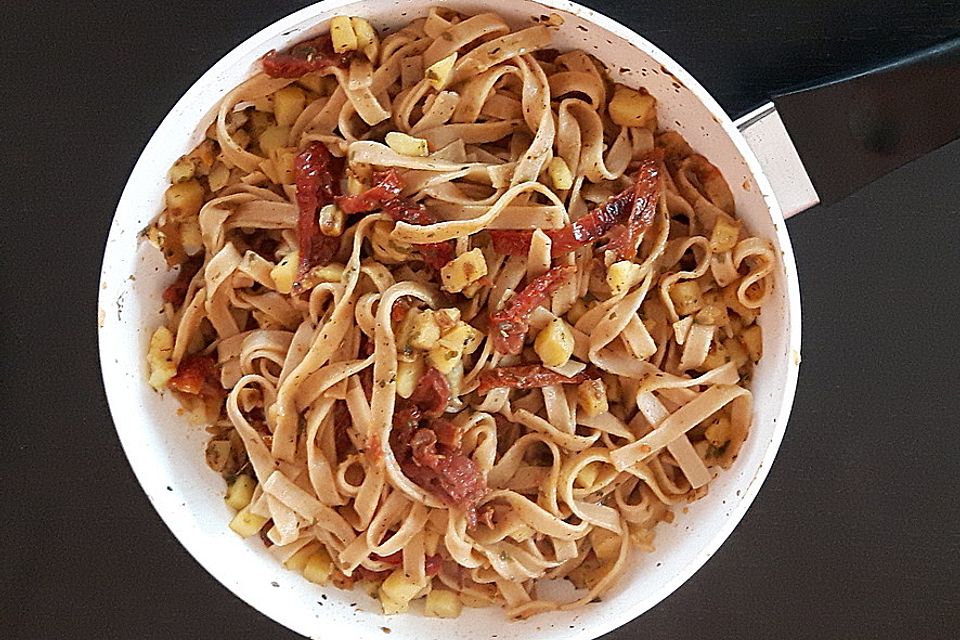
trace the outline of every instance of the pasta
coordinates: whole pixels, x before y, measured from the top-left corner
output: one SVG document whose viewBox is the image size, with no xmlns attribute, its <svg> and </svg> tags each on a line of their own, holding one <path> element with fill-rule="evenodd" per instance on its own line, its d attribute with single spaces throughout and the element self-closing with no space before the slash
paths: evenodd
<svg viewBox="0 0 960 640">
<path fill-rule="evenodd" d="M 644 90 L 611 83 L 601 62 L 581 51 L 553 51 L 548 24 L 513 29 L 496 14 L 462 15 L 438 7 L 399 30 L 380 35 L 365 18 L 340 16 L 331 22 L 330 33 L 264 57 L 256 74 L 225 96 L 203 142 L 173 165 L 164 209 L 145 234 L 179 273 L 164 293 L 164 321 L 149 343 L 150 385 L 174 393 L 208 428 L 207 463 L 226 478 L 234 532 L 261 538 L 278 560 L 313 582 L 349 588 L 358 582 L 379 598 L 385 613 L 401 612 L 422 597 L 426 614 L 455 618 L 462 606 L 503 605 L 511 618 L 581 606 L 604 594 L 624 570 L 630 547 L 652 550 L 657 522 L 672 520 L 672 507 L 702 497 L 716 473 L 732 465 L 749 431 L 751 413 L 750 375 L 763 347 L 758 315 L 770 292 L 775 255 L 769 242 L 749 235 L 736 217 L 733 196 L 719 170 L 674 132 L 658 127 L 656 98 Z M 575 598 L 561 602 L 545 597 L 542 582 L 566 578 L 578 588 Z"/>
</svg>

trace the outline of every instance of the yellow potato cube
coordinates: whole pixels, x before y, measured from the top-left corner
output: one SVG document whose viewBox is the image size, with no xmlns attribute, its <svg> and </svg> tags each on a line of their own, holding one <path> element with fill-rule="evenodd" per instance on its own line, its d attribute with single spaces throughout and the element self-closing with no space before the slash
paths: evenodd
<svg viewBox="0 0 960 640">
<path fill-rule="evenodd" d="M 334 204 L 328 204 L 321 208 L 318 215 L 319 229 L 324 235 L 332 237 L 338 237 L 342 235 L 345 218 L 344 213 Z"/>
<path fill-rule="evenodd" d="M 230 170 L 224 163 L 217 163 L 210 172 L 207 178 L 209 188 L 212 192 L 216 192 L 227 186 L 230 178 Z"/>
<path fill-rule="evenodd" d="M 656 113 L 656 99 L 644 90 L 639 91 L 631 89 L 623 85 L 617 85 L 614 95 L 608 106 L 610 116 L 615 124 L 625 127 L 645 127 L 650 128 L 655 123 Z"/>
<path fill-rule="evenodd" d="M 415 598 L 426 586 L 426 582 L 419 582 L 410 577 L 405 574 L 402 568 L 395 570 L 386 578 L 381 586 L 381 593 L 398 603 L 406 603 Z"/>
<path fill-rule="evenodd" d="M 319 547 L 319 543 L 309 543 L 302 548 L 284 562 L 284 567 L 293 571 L 302 572 Z"/>
<path fill-rule="evenodd" d="M 455 369 L 460 362 L 463 354 L 457 350 L 450 349 L 439 344 L 427 353 L 427 359 L 429 364 L 444 375 L 448 374 Z"/>
<path fill-rule="evenodd" d="M 187 156 L 181 156 L 171 167 L 168 175 L 170 182 L 174 184 L 191 180 L 195 174 L 195 166 L 193 161 Z"/>
<path fill-rule="evenodd" d="M 607 284 L 610 289 L 613 296 L 625 294 L 629 289 L 638 284 L 642 276 L 641 266 L 627 260 L 623 260 L 614 263 L 607 268 L 606 280 Z"/>
<path fill-rule="evenodd" d="M 593 528 L 588 536 L 592 547 L 597 557 L 602 561 L 611 561 L 616 559 L 619 554 L 620 546 L 620 537 L 609 531 L 601 528 Z"/>
<path fill-rule="evenodd" d="M 242 537 L 247 538 L 257 534 L 269 519 L 249 512 L 246 507 L 236 514 L 229 524 L 230 529 Z"/>
<path fill-rule="evenodd" d="M 424 75 L 429 85 L 438 91 L 444 90 L 452 74 L 453 69 L 457 59 L 457 52 L 454 52 L 431 65 L 425 70 Z"/>
<path fill-rule="evenodd" d="M 727 352 L 729 360 L 735 363 L 738 368 L 744 367 L 750 359 L 748 351 L 741 341 L 735 338 L 730 338 L 723 341 L 723 345 Z"/>
<path fill-rule="evenodd" d="M 594 417 L 609 411 L 609 406 L 605 386 L 602 379 L 595 379 L 585 381 L 578 386 L 578 404 L 585 415 L 589 417 Z"/>
<path fill-rule="evenodd" d="M 674 304 L 677 314 L 681 316 L 685 316 L 699 311 L 703 305 L 699 283 L 694 280 L 684 280 L 676 283 L 671 286 L 669 290 L 669 295 Z"/>
<path fill-rule="evenodd" d="M 468 323 L 460 322 L 455 328 L 445 333 L 438 343 L 452 350 L 458 350 L 462 353 L 466 354 L 470 354 L 476 351 L 480 344 L 483 338 L 483 334 Z"/>
<path fill-rule="evenodd" d="M 279 293 L 284 294 L 290 294 L 292 290 L 292 286 L 297 274 L 299 263 L 299 252 L 295 250 L 283 257 L 277 265 L 271 270 L 270 274 L 273 281 L 275 290 Z"/>
<path fill-rule="evenodd" d="M 257 483 L 255 479 L 247 474 L 240 475 L 229 485 L 225 500 L 228 506 L 238 511 L 248 506 L 252 499 Z"/>
<path fill-rule="evenodd" d="M 292 147 L 285 147 L 274 151 L 274 164 L 280 184 L 287 185 L 293 185 L 295 182 L 295 161 L 297 154 L 296 148 Z"/>
<path fill-rule="evenodd" d="M 404 155 L 418 157 L 425 157 L 429 155 L 429 147 L 426 139 L 414 137 L 404 133 L 394 131 L 386 134 L 385 141 L 388 146 L 399 154 Z"/>
<path fill-rule="evenodd" d="M 259 145 L 263 155 L 269 157 L 274 151 L 287 146 L 290 130 L 290 126 L 283 126 L 276 125 L 266 128 L 259 138 Z"/>
<path fill-rule="evenodd" d="M 757 362 L 762 356 L 763 349 L 762 346 L 762 331 L 760 325 L 755 325 L 744 330 L 740 337 L 749 354 L 750 358 L 753 362 Z"/>
<path fill-rule="evenodd" d="M 333 563 L 326 549 L 321 547 L 308 559 L 303 569 L 303 574 L 306 579 L 313 583 L 323 585 L 327 583 L 333 571 Z"/>
<path fill-rule="evenodd" d="M 380 40 L 376 31 L 367 19 L 357 17 L 351 17 L 350 21 L 357 40 L 358 50 L 362 51 L 370 62 L 376 62 L 379 52 L 379 46 Z"/>
<path fill-rule="evenodd" d="M 555 191 L 565 191 L 571 189 L 573 185 L 574 179 L 569 167 L 562 157 L 557 156 L 552 158 L 547 168 L 547 172 Z"/>
<path fill-rule="evenodd" d="M 176 373 L 177 369 L 171 358 L 173 353 L 175 339 L 173 333 L 164 326 L 160 326 L 153 334 L 149 343 L 147 359 L 149 370 L 149 384 L 157 390 L 161 390 Z"/>
<path fill-rule="evenodd" d="M 441 274 L 442 287 L 446 292 L 455 293 L 463 291 L 466 287 L 487 275 L 488 271 L 486 262 L 483 253 L 478 247 L 472 250 L 462 254 L 442 267 Z"/>
<path fill-rule="evenodd" d="M 410 327 L 409 342 L 414 348 L 422 350 L 430 350 L 436 346 L 440 337 L 440 329 L 435 319 L 432 311 L 427 310 L 419 313 L 414 316 Z"/>
<path fill-rule="evenodd" d="M 294 124 L 306 105 L 306 94 L 302 89 L 294 85 L 290 85 L 279 90 L 274 95 L 274 114 L 278 125 L 283 126 L 290 126 Z"/>
<path fill-rule="evenodd" d="M 193 217 L 199 213 L 204 201 L 204 188 L 197 180 L 189 180 L 175 184 L 168 188 L 165 194 L 166 208 L 178 211 L 176 218 L 181 219 Z"/>
<path fill-rule="evenodd" d="M 461 313 L 459 309 L 455 307 L 450 308 L 445 308 L 434 311 L 434 317 L 443 334 L 458 326 L 460 319 Z"/>
<path fill-rule="evenodd" d="M 574 481 L 575 486 L 582 488 L 590 488 L 595 483 L 600 471 L 600 463 L 596 462 L 592 462 L 583 467 L 578 473 Z"/>
<path fill-rule="evenodd" d="M 734 248 L 738 240 L 740 228 L 740 222 L 726 216 L 719 216 L 711 234 L 710 243 L 710 248 L 712 252 L 719 253 L 731 250 Z"/>
<path fill-rule="evenodd" d="M 382 590 L 382 586 L 378 590 L 378 598 L 380 601 L 384 615 L 391 615 L 408 611 L 409 607 L 409 601 L 400 602 L 392 598 Z"/>
<path fill-rule="evenodd" d="M 358 40 L 349 17 L 345 16 L 337 16 L 331 19 L 330 26 L 330 33 L 333 46 L 335 52 L 340 53 L 357 50 L 358 46 Z"/>
<path fill-rule="evenodd" d="M 559 367 L 567 363 L 574 350 L 574 337 L 572 331 L 565 321 L 559 318 L 555 318 L 537 334 L 533 348 L 545 366 Z"/>
<path fill-rule="evenodd" d="M 397 394 L 404 398 L 410 398 L 424 372 L 424 359 L 417 357 L 412 362 L 398 361 L 396 387 Z"/>
<path fill-rule="evenodd" d="M 721 415 L 712 420 L 704 433 L 706 440 L 716 447 L 721 447 L 730 439 L 731 433 L 731 425 L 728 417 Z"/>
<path fill-rule="evenodd" d="M 326 265 L 317 266 L 312 269 L 309 274 L 309 281 L 315 283 L 337 283 L 341 282 L 345 266 L 338 263 L 331 263 Z"/>
<path fill-rule="evenodd" d="M 424 610 L 425 615 L 430 616 L 444 618 L 455 618 L 460 616 L 462 609 L 462 602 L 455 592 L 443 589 L 433 589 L 427 596 L 425 601 Z"/>
</svg>

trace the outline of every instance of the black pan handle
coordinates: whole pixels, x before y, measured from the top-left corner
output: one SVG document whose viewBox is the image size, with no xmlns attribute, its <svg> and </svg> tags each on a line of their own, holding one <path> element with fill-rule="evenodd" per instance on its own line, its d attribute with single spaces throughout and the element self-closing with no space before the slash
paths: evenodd
<svg viewBox="0 0 960 640">
<path fill-rule="evenodd" d="M 889 172 L 960 137 L 960 37 L 876 68 L 849 76 L 836 78 L 774 96 L 773 102 L 797 150 L 821 202 L 828 204 L 836 202 Z"/>
</svg>

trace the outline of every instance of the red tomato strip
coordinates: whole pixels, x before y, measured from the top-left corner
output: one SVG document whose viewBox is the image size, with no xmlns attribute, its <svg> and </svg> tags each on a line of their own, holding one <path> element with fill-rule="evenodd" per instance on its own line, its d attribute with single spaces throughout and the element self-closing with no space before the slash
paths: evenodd
<svg viewBox="0 0 960 640">
<path fill-rule="evenodd" d="M 375 173 L 373 177 L 373 186 L 362 193 L 357 195 L 339 196 L 336 200 L 338 207 L 346 214 L 365 213 L 381 209 L 383 205 L 399 197 L 403 187 L 402 179 L 394 168 L 387 171 Z"/>
<path fill-rule="evenodd" d="M 477 391 L 482 395 L 495 388 L 527 389 L 538 388 L 560 384 L 576 384 L 586 381 L 591 377 L 584 371 L 572 377 L 564 376 L 548 369 L 542 365 L 519 365 L 508 367 L 500 367 L 481 372 L 478 378 L 480 384 Z"/>
<path fill-rule="evenodd" d="M 522 350 L 524 338 L 529 327 L 529 316 L 535 309 L 576 272 L 576 266 L 557 266 L 529 282 L 523 289 L 508 300 L 503 308 L 490 316 L 491 326 L 494 331 L 493 337 L 495 349 L 500 353 L 517 355 Z"/>
<path fill-rule="evenodd" d="M 352 51 L 341 54 L 334 53 L 331 37 L 327 34 L 322 36 L 296 44 L 286 52 L 269 51 L 262 59 L 262 66 L 264 71 L 268 76 L 276 78 L 299 78 L 311 72 L 325 69 L 331 67 L 347 67 L 352 56 Z"/>
<path fill-rule="evenodd" d="M 180 362 L 176 374 L 168 381 L 167 386 L 172 389 L 185 393 L 195 395 L 216 396 L 222 392 L 215 360 L 212 356 L 198 355 L 188 355 Z"/>
<path fill-rule="evenodd" d="M 299 212 L 298 225 L 298 236 L 300 256 L 297 278 L 293 285 L 294 293 L 299 293 L 302 287 L 302 280 L 315 265 L 328 263 L 338 251 L 340 243 L 339 238 L 329 237 L 320 233 L 317 214 L 320 207 L 334 202 L 339 183 L 339 176 L 342 163 L 335 159 L 323 143 L 315 140 L 295 158 L 294 170 Z"/>
<path fill-rule="evenodd" d="M 602 238 L 616 228 L 623 227 L 615 235 L 610 248 L 618 251 L 622 258 L 630 257 L 630 247 L 635 247 L 638 238 L 653 221 L 660 192 L 660 164 L 663 152 L 656 150 L 647 155 L 640 163 L 637 171 L 635 184 L 619 193 L 575 221 L 559 229 L 543 230 L 552 241 L 551 253 L 554 258 L 596 241 Z M 528 230 L 489 230 L 495 251 L 504 255 L 524 256 L 528 253 L 533 232 Z"/>
</svg>

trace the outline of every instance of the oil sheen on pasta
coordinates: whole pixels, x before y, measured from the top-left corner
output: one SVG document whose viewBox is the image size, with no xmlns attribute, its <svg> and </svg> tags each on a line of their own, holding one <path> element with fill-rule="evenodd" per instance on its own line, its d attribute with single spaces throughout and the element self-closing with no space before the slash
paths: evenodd
<svg viewBox="0 0 960 640">
<path fill-rule="evenodd" d="M 455 617 L 463 606 L 502 605 L 513 618 L 586 605 L 612 587 L 633 547 L 652 551 L 657 522 L 672 519 L 672 507 L 703 497 L 713 476 L 733 463 L 748 432 L 752 408 L 748 382 L 762 349 L 758 313 L 770 290 L 774 255 L 769 242 L 750 236 L 737 220 L 733 197 L 721 173 L 676 133 L 658 127 L 656 99 L 642 88 L 616 85 L 607 76 L 603 63 L 580 51 L 552 50 L 549 24 L 512 27 L 495 14 L 466 16 L 435 8 L 398 31 L 379 33 L 362 18 L 337 17 L 317 37 L 264 57 L 251 78 L 226 95 L 204 141 L 172 166 L 165 208 L 146 234 L 179 272 L 164 294 L 164 321 L 149 344 L 150 384 L 171 391 L 210 427 L 207 462 L 226 478 L 234 532 L 261 539 L 278 560 L 315 583 L 365 587 L 392 614 L 423 598 L 427 615 Z M 577 586 L 576 596 L 559 603 L 543 596 L 542 580 L 563 578 Z"/>
</svg>

